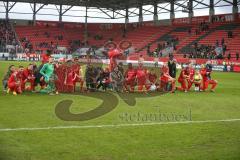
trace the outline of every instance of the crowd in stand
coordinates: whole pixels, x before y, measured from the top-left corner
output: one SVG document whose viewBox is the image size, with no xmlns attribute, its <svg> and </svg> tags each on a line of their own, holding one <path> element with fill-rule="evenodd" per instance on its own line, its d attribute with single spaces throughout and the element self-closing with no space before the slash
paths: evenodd
<svg viewBox="0 0 240 160">
<path fill-rule="evenodd" d="M 215 46 L 205 45 L 199 45 L 195 44 L 193 47 L 193 51 L 189 52 L 189 54 L 184 54 L 184 57 L 194 58 L 217 59 L 221 59 L 225 57 L 231 60 L 232 56 L 231 54 L 227 52 L 227 46 L 225 42 L 224 38 L 223 38 L 220 43 L 217 39 Z M 39 37 L 39 35 L 44 36 L 47 38 L 53 37 L 55 41 L 47 42 L 42 42 L 33 44 L 28 38 L 29 37 L 25 37 L 21 39 L 20 40 L 23 45 L 25 49 L 25 53 L 35 53 L 33 52 L 42 53 L 42 48 L 51 50 L 56 54 L 60 53 L 62 52 L 58 50 L 59 42 L 60 41 L 64 40 L 65 37 L 61 34 L 57 35 L 53 35 L 49 32 L 48 31 L 41 33 L 37 32 L 35 33 L 35 37 Z M 12 27 L 11 27 L 10 23 L 9 23 L 5 21 L 0 21 L 0 46 L 4 46 L 6 44 L 17 45 L 17 42 L 14 31 L 12 31 Z M 169 47 L 173 47 L 173 50 L 176 50 L 176 46 L 179 40 L 178 38 L 172 38 L 163 43 L 158 43 L 157 47 L 155 50 L 151 51 L 151 44 L 147 45 L 147 53 L 149 56 L 158 57 L 162 57 L 163 55 L 162 50 L 163 50 Z M 72 53 L 78 49 L 79 48 L 85 45 L 89 46 L 88 42 L 85 43 L 80 40 L 73 40 L 69 41 L 69 46 L 70 46 L 65 53 Z M 205 22 L 203 22 L 199 24 L 199 25 L 195 32 L 197 33 L 195 34 L 199 34 L 202 32 L 209 30 L 209 23 Z M 216 53 L 215 49 L 219 47 L 223 48 L 222 49 L 222 54 Z M 103 38 L 102 35 L 98 34 L 94 36 L 95 40 L 99 38 L 99 40 Z M 232 31 L 228 31 L 228 37 L 232 39 L 233 35 Z M 236 53 L 236 57 L 237 61 L 239 58 L 239 53 Z M 191 34 L 193 30 L 189 29 L 189 33 Z M 123 27 L 123 32 L 126 32 L 125 27 Z M 33 51 L 35 45 L 36 47 L 36 52 L 34 49 Z"/>
<path fill-rule="evenodd" d="M 44 49 L 53 50 L 54 53 L 58 53 L 57 46 L 58 48 L 58 41 L 62 41 L 64 38 L 62 34 L 61 34 L 53 36 L 55 41 L 56 39 L 56 42 L 51 41 L 50 43 L 48 42 L 43 42 L 32 44 L 30 40 L 29 41 L 28 37 L 25 37 L 20 40 L 23 45 L 25 49 L 24 52 L 27 53 L 31 53 L 35 52 L 34 47 L 35 44 L 36 50 L 37 50 L 41 51 L 44 47 Z M 43 32 L 43 33 L 36 32 L 34 35 L 35 37 L 39 37 L 40 33 L 41 34 L 47 38 L 50 38 L 52 36 L 51 33 L 47 32 Z"/>
<path fill-rule="evenodd" d="M 217 39 L 215 45 L 199 45 L 198 43 L 194 43 L 194 45 L 192 47 L 193 51 L 188 54 L 184 54 L 184 58 L 195 58 L 212 59 L 221 59 L 228 58 L 226 59 L 231 60 L 231 58 L 233 58 L 231 53 L 229 52 L 227 52 L 227 46 L 223 37 L 221 40 L 221 42 L 220 43 Z M 239 53 L 237 52 L 236 51 L 235 56 L 236 60 L 240 59 L 239 58 Z"/>
<path fill-rule="evenodd" d="M 205 22 L 201 22 L 198 27 L 198 28 L 195 29 L 195 34 L 198 35 L 202 33 L 200 32 L 204 32 L 209 30 L 209 24 L 204 21 Z M 189 33 L 190 35 L 192 31 L 191 30 L 190 28 L 188 32 L 189 32 Z"/>
<path fill-rule="evenodd" d="M 176 46 L 179 41 L 178 37 L 175 37 L 171 38 L 168 40 L 161 43 L 162 42 L 158 42 L 157 47 L 154 51 L 152 51 L 150 50 L 151 46 L 149 43 L 147 46 L 147 54 L 151 57 L 162 57 L 163 55 L 162 51 L 165 49 L 170 47 L 174 49 L 172 50 L 176 50 Z"/>
<path fill-rule="evenodd" d="M 5 49 L 6 45 L 18 46 L 18 42 L 16 38 L 15 33 L 12 29 L 11 25 L 5 20 L 0 20 L 0 48 L 1 50 Z M 12 52 L 13 49 L 9 49 L 10 51 L 8 52 Z"/>
</svg>

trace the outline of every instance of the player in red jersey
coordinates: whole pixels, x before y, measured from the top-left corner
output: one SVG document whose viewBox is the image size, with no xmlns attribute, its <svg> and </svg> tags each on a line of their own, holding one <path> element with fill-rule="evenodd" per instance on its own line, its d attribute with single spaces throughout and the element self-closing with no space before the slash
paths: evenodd
<svg viewBox="0 0 240 160">
<path fill-rule="evenodd" d="M 72 61 L 70 60 L 68 60 L 67 63 L 65 77 L 64 85 L 65 85 L 67 93 L 68 92 L 74 92 L 74 71 L 72 67 Z"/>
<path fill-rule="evenodd" d="M 202 76 L 202 85 L 201 90 L 204 91 L 207 89 L 209 84 L 211 84 L 212 85 L 210 91 L 214 92 L 215 89 L 218 83 L 216 80 L 214 80 L 211 78 L 212 68 L 210 64 L 206 64 L 208 65 L 202 65 L 202 68 L 200 72 Z"/>
<path fill-rule="evenodd" d="M 155 74 L 153 67 L 148 73 L 147 78 L 148 76 L 148 81 L 147 79 L 148 83 L 148 91 L 151 87 L 152 85 L 152 87 L 157 89 L 158 84 L 157 83 L 157 77 L 156 72 Z"/>
<path fill-rule="evenodd" d="M 109 67 L 110 71 L 114 71 L 113 70 L 117 65 L 117 59 L 121 54 L 121 52 L 116 48 L 117 49 L 113 49 L 108 52 L 108 56 L 110 60 L 110 62 Z"/>
<path fill-rule="evenodd" d="M 188 69 L 189 67 L 189 79 L 187 79 L 188 85 L 188 91 L 189 91 L 194 83 L 194 80 L 195 70 L 192 65 L 193 64 L 189 64 Z"/>
<path fill-rule="evenodd" d="M 20 82 L 21 90 L 22 91 L 23 91 L 22 88 L 23 81 L 24 75 L 23 76 L 24 68 L 23 66 L 19 66 L 18 71 L 17 69 L 17 74 L 16 75 Z"/>
<path fill-rule="evenodd" d="M 55 67 L 55 72 L 58 78 L 59 79 L 55 82 L 57 90 L 60 92 L 64 92 L 65 90 L 65 84 L 62 82 L 65 82 L 66 66 L 64 62 L 63 64 L 64 61 L 60 60 L 58 61 L 58 65 L 59 66 Z"/>
<path fill-rule="evenodd" d="M 9 79 L 8 80 L 8 94 L 11 90 L 13 93 L 13 95 L 21 94 L 22 93 L 21 88 L 21 80 L 18 75 L 18 73 L 15 68 L 11 70 L 14 70 Z"/>
<path fill-rule="evenodd" d="M 181 87 L 177 87 L 178 90 L 187 92 L 188 90 L 188 85 L 187 85 L 190 80 L 189 81 L 190 78 L 189 67 L 186 67 L 182 69 L 178 79 L 178 81 L 181 85 Z"/>
<path fill-rule="evenodd" d="M 21 88 L 23 92 L 26 88 L 25 87 L 25 86 L 28 81 L 30 83 L 30 87 L 29 90 L 34 91 L 35 89 L 34 84 L 35 76 L 34 78 L 33 68 L 33 64 L 29 64 L 29 66 L 27 68 L 23 70 L 22 75 L 22 79 Z"/>
<path fill-rule="evenodd" d="M 165 92 L 167 87 L 170 83 L 171 87 L 171 92 L 174 93 L 175 91 L 175 86 L 176 80 L 169 75 L 169 70 L 167 66 L 165 65 L 163 65 L 161 69 L 162 69 L 161 76 L 160 75 L 160 80 L 161 84 L 160 85 L 160 89 L 164 90 Z"/>
<path fill-rule="evenodd" d="M 132 63 L 129 63 L 128 65 L 128 69 L 126 70 L 124 78 L 125 78 L 125 82 L 124 84 L 126 91 L 129 91 L 134 92 L 134 88 L 136 80 L 136 70 L 133 68 Z M 128 87 L 130 86 L 130 91 Z"/>
<path fill-rule="evenodd" d="M 41 54 L 41 58 L 42 64 L 48 63 L 49 59 L 51 56 L 51 51 L 49 50 L 48 49 L 47 53 L 45 53 Z"/>
<path fill-rule="evenodd" d="M 4 76 L 2 82 L 4 84 L 2 84 L 4 91 L 5 91 L 9 92 L 10 90 L 8 88 L 8 80 L 13 72 L 15 72 L 15 66 L 14 65 L 10 65 L 8 68 L 8 70 Z"/>
<path fill-rule="evenodd" d="M 143 92 L 143 89 L 144 85 L 147 91 L 147 87 L 148 88 L 146 83 L 147 77 L 147 70 L 144 68 L 142 63 L 139 63 L 139 66 L 136 71 L 136 76 L 138 87 L 138 92 Z"/>
</svg>

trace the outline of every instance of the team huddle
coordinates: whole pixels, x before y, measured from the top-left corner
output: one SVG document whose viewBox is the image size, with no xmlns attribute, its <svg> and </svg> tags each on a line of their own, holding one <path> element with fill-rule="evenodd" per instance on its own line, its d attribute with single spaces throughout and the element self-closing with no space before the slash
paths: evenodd
<svg viewBox="0 0 240 160">
<path fill-rule="evenodd" d="M 201 70 L 195 70 L 191 64 L 188 65 L 182 69 L 177 80 L 173 75 L 174 70 L 166 64 L 159 69 L 158 68 L 160 74 L 157 74 L 156 70 L 145 68 L 143 64 L 139 62 L 138 66 L 134 67 L 130 62 L 126 70 L 125 70 L 122 63 L 118 64 L 111 69 L 111 67 L 96 67 L 90 63 L 88 63 L 84 73 L 80 62 L 76 59 L 60 60 L 56 61 L 55 62 L 51 56 L 45 55 L 42 59 L 42 63 L 39 67 L 34 63 L 29 64 L 27 68 L 20 66 L 17 68 L 13 65 L 9 66 L 9 69 L 3 79 L 3 84 L 4 90 L 8 93 L 12 92 L 15 95 L 20 94 L 25 91 L 30 91 L 50 94 L 67 93 L 72 93 L 77 91 L 77 86 L 79 83 L 80 91 L 83 92 L 90 92 L 100 90 L 106 91 L 107 90 L 112 90 L 118 92 L 148 92 L 155 91 L 174 92 L 177 90 L 186 92 L 190 91 L 193 85 L 195 91 L 207 91 L 209 84 L 212 85 L 210 91 L 214 91 L 218 81 L 211 79 L 212 68 L 211 64 L 202 65 Z M 176 87 L 176 80 L 181 85 Z M 36 91 L 37 86 L 41 88 Z M 173 60 L 171 63 L 175 63 Z"/>
</svg>

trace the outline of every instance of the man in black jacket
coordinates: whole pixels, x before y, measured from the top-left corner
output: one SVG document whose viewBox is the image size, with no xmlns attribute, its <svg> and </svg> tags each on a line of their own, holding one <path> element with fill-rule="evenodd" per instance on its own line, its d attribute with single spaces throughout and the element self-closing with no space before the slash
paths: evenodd
<svg viewBox="0 0 240 160">
<path fill-rule="evenodd" d="M 169 74 L 172 78 L 176 78 L 176 62 L 173 58 L 172 56 L 171 56 L 168 62 Z"/>
</svg>

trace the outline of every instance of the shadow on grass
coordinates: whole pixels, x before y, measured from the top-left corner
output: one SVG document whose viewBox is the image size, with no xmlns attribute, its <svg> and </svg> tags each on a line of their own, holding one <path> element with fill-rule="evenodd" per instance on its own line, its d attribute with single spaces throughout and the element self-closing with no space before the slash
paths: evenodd
<svg viewBox="0 0 240 160">
<path fill-rule="evenodd" d="M 102 116 L 110 112 L 116 108 L 118 106 L 119 100 L 115 93 L 111 92 L 92 92 L 90 93 L 76 93 L 73 95 L 77 95 L 84 96 L 94 98 L 102 100 L 102 103 L 98 106 L 96 106 L 93 110 L 82 113 L 74 114 L 70 112 L 70 109 L 73 102 L 72 100 L 64 100 L 58 103 L 55 108 L 55 112 L 56 116 L 62 120 L 67 121 L 85 121 L 97 118 Z M 154 97 L 162 95 L 167 92 L 151 92 L 147 93 L 117 93 L 122 100 L 128 105 L 131 106 L 135 106 L 136 104 L 136 98 L 147 98 Z M 82 105 L 84 104 L 80 104 L 78 105 Z"/>
</svg>

